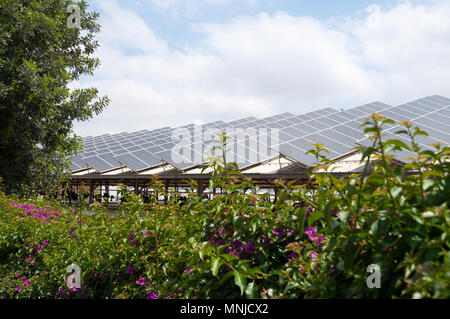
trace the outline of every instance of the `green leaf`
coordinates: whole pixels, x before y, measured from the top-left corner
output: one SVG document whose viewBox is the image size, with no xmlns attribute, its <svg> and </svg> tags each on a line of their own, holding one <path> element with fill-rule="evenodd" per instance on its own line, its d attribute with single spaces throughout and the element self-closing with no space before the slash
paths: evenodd
<svg viewBox="0 0 450 319">
<path fill-rule="evenodd" d="M 323 213 L 321 212 L 313 212 L 308 218 L 308 227 L 311 227 L 312 224 L 318 220 L 323 216 Z"/>
<path fill-rule="evenodd" d="M 248 284 L 246 290 L 245 289 L 245 293 L 247 297 L 247 298 L 251 299 L 255 299 L 256 298 L 257 288 L 257 284 L 256 286 L 254 282 L 252 282 Z"/>
<path fill-rule="evenodd" d="M 411 150 L 409 146 L 403 142 L 399 140 L 391 139 L 383 143 L 386 145 L 393 145 L 397 147 L 399 150 L 404 149 Z"/>
<path fill-rule="evenodd" d="M 224 275 L 220 280 L 218 284 L 218 286 L 220 286 L 227 280 L 231 277 L 232 277 L 234 273 L 233 271 L 230 271 Z"/>
<path fill-rule="evenodd" d="M 402 189 L 403 188 L 395 186 L 391 188 L 390 192 L 392 196 L 394 199 L 397 198 L 400 193 L 401 193 Z"/>
<path fill-rule="evenodd" d="M 235 271 L 234 274 L 234 283 L 239 287 L 241 291 L 241 294 L 242 296 L 247 286 L 247 279 L 245 275 L 244 274 L 237 271 Z"/>
<path fill-rule="evenodd" d="M 299 232 L 303 232 L 307 207 L 303 207 L 298 211 L 297 216 L 297 222 L 298 230 Z"/>
<path fill-rule="evenodd" d="M 217 258 L 214 258 L 211 264 L 211 270 L 214 276 L 217 277 L 218 273 L 219 270 L 221 265 L 222 265 L 222 261 L 220 257 L 215 257 Z"/>
</svg>

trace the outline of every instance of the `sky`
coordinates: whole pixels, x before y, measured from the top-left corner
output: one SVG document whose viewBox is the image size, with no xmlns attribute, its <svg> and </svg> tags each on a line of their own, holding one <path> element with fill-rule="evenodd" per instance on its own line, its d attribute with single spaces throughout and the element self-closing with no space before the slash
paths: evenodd
<svg viewBox="0 0 450 319">
<path fill-rule="evenodd" d="M 264 117 L 284 112 L 299 114 L 327 107 L 345 109 L 377 101 L 396 105 L 434 94 L 450 97 L 450 0 L 377 1 L 355 0 L 159 0 L 88 0 L 90 9 L 100 13 L 99 22 L 103 29 L 97 35 L 100 46 L 95 55 L 101 60 L 101 67 L 92 75 L 71 84 L 72 88 L 97 87 L 101 95 L 107 95 L 112 101 L 103 113 L 86 122 L 75 122 L 74 130 L 77 135 L 84 136 L 130 132 L 167 126 L 176 127 L 195 122 L 230 121 L 249 116 Z"/>
</svg>

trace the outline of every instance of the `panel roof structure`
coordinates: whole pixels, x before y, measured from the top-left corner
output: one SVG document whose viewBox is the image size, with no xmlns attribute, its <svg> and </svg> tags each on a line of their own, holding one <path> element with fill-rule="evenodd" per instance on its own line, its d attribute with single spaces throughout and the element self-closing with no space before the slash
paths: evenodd
<svg viewBox="0 0 450 319">
<path fill-rule="evenodd" d="M 444 146 L 450 145 L 450 99 L 436 95 L 426 97 L 396 106 L 392 106 L 379 102 L 375 102 L 343 110 L 325 108 L 301 114 L 283 113 L 263 118 L 249 117 L 228 122 L 216 121 L 202 125 L 190 124 L 175 128 L 165 127 L 155 129 L 85 137 L 83 141 L 85 149 L 72 158 L 70 170 L 78 175 L 85 171 L 88 175 L 94 170 L 99 174 L 120 171 L 125 168 L 135 174 L 158 167 L 168 167 L 177 170 L 179 174 L 184 174 L 197 167 L 201 167 L 207 163 L 217 133 L 223 130 L 230 138 L 227 147 L 227 160 L 235 162 L 244 172 L 248 168 L 252 169 L 281 157 L 289 159 L 290 166 L 278 169 L 283 172 L 294 171 L 299 168 L 315 165 L 315 157 L 305 152 L 313 148 L 313 143 L 319 143 L 328 149 L 327 158 L 338 160 L 354 154 L 356 146 L 368 146 L 369 140 L 363 136 L 361 125 L 371 113 L 377 112 L 398 122 L 407 120 L 427 132 L 430 136 L 418 136 L 417 140 L 423 149 L 432 149 L 431 144 L 439 142 Z M 399 123 L 386 126 L 386 139 L 391 137 L 399 128 Z M 396 153 L 398 160 L 403 161 L 413 154 L 404 151 Z M 403 137 L 396 135 L 396 138 L 409 142 Z M 213 155 L 219 155 L 216 150 Z"/>
</svg>

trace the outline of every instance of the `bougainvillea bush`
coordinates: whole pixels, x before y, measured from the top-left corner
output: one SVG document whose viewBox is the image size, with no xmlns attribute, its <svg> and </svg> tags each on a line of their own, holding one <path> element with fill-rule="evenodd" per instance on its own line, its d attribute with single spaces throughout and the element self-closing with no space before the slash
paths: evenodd
<svg viewBox="0 0 450 319">
<path fill-rule="evenodd" d="M 450 272 L 449 149 L 434 144 L 434 149 L 421 150 L 416 143 L 425 133 L 404 121 L 396 133 L 409 138 L 409 145 L 402 139 L 383 137 L 382 128 L 394 122 L 374 114 L 364 125 L 372 145 L 362 149 L 364 170 L 344 178 L 336 178 L 331 174 L 333 163 L 326 159 L 326 150 L 319 144 L 309 152 L 317 158 L 317 166 L 309 170 L 310 182 L 300 186 L 280 182 L 273 186 L 278 194 L 274 202 L 268 194 L 261 194 L 251 180 L 243 178 L 235 165 L 225 162 L 226 156 L 212 159 L 210 165 L 214 170 L 209 189 L 220 187 L 225 191 L 210 200 L 197 196 L 195 181 L 191 183 L 187 198 L 182 200 L 173 193 L 165 194 L 163 185 L 156 179 L 148 182 L 158 195 L 151 198 L 149 203 L 123 189 L 126 202 L 114 213 L 109 212 L 106 205 L 99 203 L 86 207 L 82 201 L 72 208 L 63 208 L 59 202 L 17 198 L 0 193 L 0 298 L 145 298 L 149 299 L 194 298 L 450 298 Z M 68 288 L 68 268 L 73 263 L 81 268 L 80 288 Z M 369 265 L 378 265 L 380 270 L 380 288 L 368 288 Z M 393 160 L 393 153 L 405 149 L 416 155 L 404 167 Z M 227 138 L 222 136 L 219 148 L 224 149 Z M 164 204 L 157 199 L 161 196 L 169 198 Z"/>
</svg>

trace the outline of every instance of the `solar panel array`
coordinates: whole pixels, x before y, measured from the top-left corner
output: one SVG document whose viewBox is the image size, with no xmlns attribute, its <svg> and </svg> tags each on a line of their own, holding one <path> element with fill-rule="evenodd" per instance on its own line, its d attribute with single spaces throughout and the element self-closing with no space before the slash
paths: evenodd
<svg viewBox="0 0 450 319">
<path fill-rule="evenodd" d="M 439 96 L 431 96 L 397 106 L 392 106 L 378 102 L 368 104 L 341 111 L 330 108 L 325 108 L 312 112 L 299 115 L 284 113 L 264 118 L 249 117 L 230 122 L 217 121 L 200 126 L 195 124 L 186 125 L 176 128 L 165 127 L 154 130 L 143 130 L 131 133 L 126 132 L 117 134 L 85 137 L 83 141 L 85 147 L 83 151 L 72 158 L 71 171 L 75 172 L 91 168 L 101 173 L 125 167 L 135 171 L 140 171 L 160 166 L 164 164 L 170 164 L 179 170 L 183 170 L 204 164 L 213 144 L 219 131 L 234 132 L 234 138 L 227 146 L 227 157 L 241 168 L 249 167 L 277 157 L 281 154 L 307 166 L 314 165 L 316 159 L 310 154 L 304 154 L 311 148 L 313 143 L 323 144 L 328 150 L 328 158 L 335 159 L 354 152 L 354 147 L 358 145 L 368 146 L 370 141 L 362 136 L 362 130 L 360 126 L 370 113 L 377 112 L 397 121 L 411 120 L 413 124 L 420 126 L 430 136 L 418 136 L 418 141 L 423 148 L 431 149 L 430 143 L 439 142 L 443 145 L 450 145 L 450 99 Z M 399 128 L 397 124 L 387 126 L 387 133 L 393 134 Z M 413 154 L 404 151 L 396 153 L 398 157 L 409 157 Z M 183 144 L 178 141 L 186 141 L 187 135 L 189 143 Z M 396 138 L 405 139 L 397 134 Z"/>
</svg>

